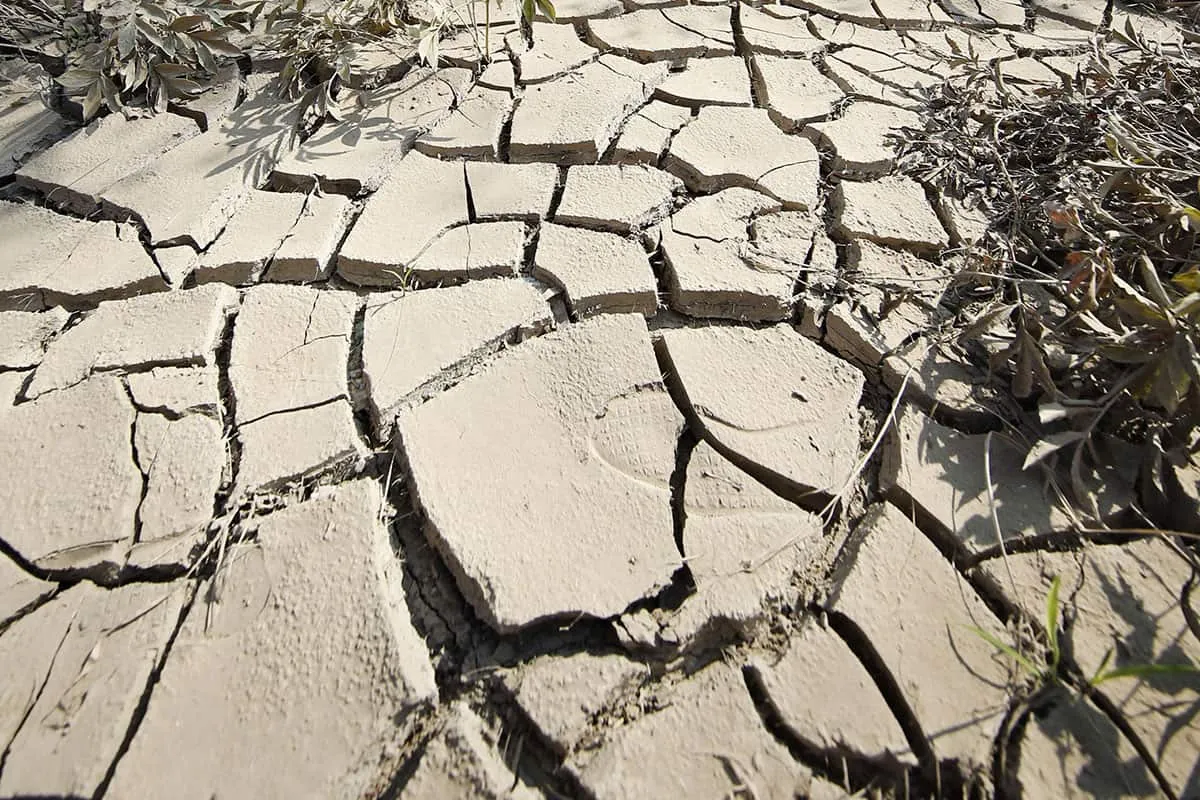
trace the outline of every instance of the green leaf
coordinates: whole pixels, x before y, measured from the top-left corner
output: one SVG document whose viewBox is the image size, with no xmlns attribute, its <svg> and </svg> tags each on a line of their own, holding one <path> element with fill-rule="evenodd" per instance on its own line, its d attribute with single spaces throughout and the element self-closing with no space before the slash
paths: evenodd
<svg viewBox="0 0 1200 800">
<path fill-rule="evenodd" d="M 1042 676 L 1043 671 L 1027 658 L 1010 645 L 1003 642 L 987 631 L 974 626 L 966 627 L 997 650 L 1007 655 L 1015 661 L 1030 674 L 1036 677 Z"/>
<path fill-rule="evenodd" d="M 1090 686 L 1096 686 L 1102 675 L 1112 660 L 1114 654 L 1114 650 L 1111 646 L 1106 652 L 1104 657 L 1092 677 L 1088 682 Z"/>
<path fill-rule="evenodd" d="M 1200 267 L 1193 266 L 1188 269 L 1180 272 L 1171 278 L 1171 282 L 1184 291 L 1189 293 L 1200 292 Z"/>
<path fill-rule="evenodd" d="M 1143 347 L 1121 344 L 1102 345 L 1098 352 L 1106 358 L 1116 363 L 1125 364 L 1144 364 L 1154 359 L 1155 353 Z"/>
<path fill-rule="evenodd" d="M 58 83 L 66 89 L 73 91 L 81 91 L 90 88 L 98 79 L 100 74 L 98 70 L 86 69 L 77 69 L 69 69 L 56 79 Z"/>
<path fill-rule="evenodd" d="M 165 79 L 172 78 L 179 78 L 187 75 L 190 71 L 187 67 L 179 64 L 167 63 L 155 65 L 154 70 L 159 76 Z"/>
<path fill-rule="evenodd" d="M 206 16 L 194 14 L 179 17 L 172 21 L 167 27 L 168 30 L 175 32 L 185 32 L 205 22 Z"/>
<path fill-rule="evenodd" d="M 546 17 L 552 21 L 556 21 L 556 11 L 551 0 L 536 0 L 536 4 L 538 8 Z"/>
<path fill-rule="evenodd" d="M 141 2 L 140 9 L 148 16 L 160 22 L 167 23 L 171 16 L 160 6 L 154 3 L 148 2 Z"/>
<path fill-rule="evenodd" d="M 522 14 L 525 19 L 531 22 L 535 14 L 535 0 L 523 0 L 522 5 Z"/>
<path fill-rule="evenodd" d="M 219 68 L 215 58 L 210 50 L 204 42 L 197 41 L 195 45 L 195 50 L 198 61 L 205 71 L 210 74 L 215 74 Z"/>
<path fill-rule="evenodd" d="M 137 33 L 135 18 L 131 17 L 126 24 L 121 27 L 117 37 L 118 52 L 122 60 L 128 58 L 136 45 Z"/>
<path fill-rule="evenodd" d="M 1127 677 L 1143 679 L 1149 677 L 1159 675 L 1200 674 L 1200 668 L 1191 665 L 1177 664 L 1144 664 L 1142 665 L 1130 665 L 1110 670 L 1093 678 L 1092 685 L 1097 686 L 1107 681 Z"/>
<path fill-rule="evenodd" d="M 1166 292 L 1151 261 L 1143 254 L 1138 260 L 1140 274 L 1143 282 L 1154 301 L 1164 309 L 1168 309 L 1172 306 L 1172 302 Z"/>
<path fill-rule="evenodd" d="M 1178 316 L 1184 317 L 1188 317 L 1200 311 L 1200 291 L 1194 291 L 1184 297 L 1172 307 L 1172 313 Z"/>
<path fill-rule="evenodd" d="M 1056 575 L 1053 579 L 1046 601 L 1046 627 L 1051 656 L 1050 671 L 1056 671 L 1060 660 L 1060 652 L 1058 636 L 1059 608 L 1059 595 L 1061 583 L 1060 577 Z"/>
</svg>

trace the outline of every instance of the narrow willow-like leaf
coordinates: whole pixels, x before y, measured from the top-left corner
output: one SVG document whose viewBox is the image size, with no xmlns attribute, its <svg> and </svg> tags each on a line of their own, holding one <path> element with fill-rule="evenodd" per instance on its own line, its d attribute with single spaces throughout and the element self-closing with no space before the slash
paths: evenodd
<svg viewBox="0 0 1200 800">
<path fill-rule="evenodd" d="M 1051 671 L 1056 671 L 1060 661 L 1060 651 L 1058 635 L 1059 611 L 1059 595 L 1061 583 L 1060 577 L 1056 575 L 1052 581 L 1046 604 L 1046 625 L 1048 641 L 1051 655 Z"/>
</svg>

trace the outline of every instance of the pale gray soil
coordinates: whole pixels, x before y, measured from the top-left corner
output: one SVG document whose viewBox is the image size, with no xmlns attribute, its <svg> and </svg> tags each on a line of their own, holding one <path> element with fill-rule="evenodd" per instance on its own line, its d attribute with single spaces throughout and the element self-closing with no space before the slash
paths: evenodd
<svg viewBox="0 0 1200 800">
<path fill-rule="evenodd" d="M 955 51 L 1001 62 L 1009 85 L 1030 93 L 1078 63 L 1107 10 L 1096 0 L 788 0 L 787 5 L 559 0 L 559 24 L 538 20 L 529 50 L 507 14 L 490 37 L 498 59 L 485 69 L 459 36 L 440 71 L 383 63 L 364 112 L 297 141 L 268 71 L 231 76 L 190 114 L 131 120 L 111 115 L 67 137 L 51 112 L 4 99 L 0 250 L 0 796 L 128 798 L 620 797 L 1200 797 L 1200 679 L 1182 674 L 1112 680 L 1088 698 L 1062 690 L 1034 708 L 1024 701 L 1029 675 L 972 628 L 1012 643 L 1021 617 L 1039 624 L 1052 578 L 1061 578 L 1067 666 L 1090 677 L 1115 647 L 1115 664 L 1200 662 L 1188 552 L 1170 539 L 1081 544 L 1070 529 L 1120 523 L 1136 500 L 1130 459 L 1116 453 L 1089 480 L 1100 501 L 1090 515 L 1067 509 L 988 409 L 996 388 L 949 344 L 930 347 L 958 252 L 988 223 L 896 171 L 896 132 L 920 124 L 920 91 L 963 69 Z M 1113 19 L 1170 42 L 1180 31 L 1118 8 Z"/>
</svg>

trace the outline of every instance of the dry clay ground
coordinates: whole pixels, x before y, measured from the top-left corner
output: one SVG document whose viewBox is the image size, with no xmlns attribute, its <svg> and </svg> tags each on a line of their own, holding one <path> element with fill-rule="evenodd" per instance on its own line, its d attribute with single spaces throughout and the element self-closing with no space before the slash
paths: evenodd
<svg viewBox="0 0 1200 800">
<path fill-rule="evenodd" d="M 1195 678 L 1164 676 L 1107 682 L 1090 700 L 1064 691 L 1033 713 L 1017 691 L 1026 676 L 968 625 L 1011 642 L 1014 618 L 1040 619 L 1052 576 L 1061 577 L 1068 665 L 1090 675 L 1115 645 L 1118 664 L 1200 660 L 1200 642 L 1187 626 L 1191 566 L 1169 539 L 1051 550 L 1074 521 L 985 412 L 986 382 L 948 349 L 913 336 L 938 321 L 955 249 L 979 236 L 981 220 L 894 171 L 889 132 L 918 123 L 916 90 L 955 72 L 954 47 L 999 62 L 1010 89 L 1029 92 L 1071 70 L 1105 12 L 1103 1 L 803 0 L 774 5 L 558 0 L 559 24 L 539 21 L 527 50 L 508 19 L 495 20 L 487 69 L 462 35 L 443 44 L 443 69 L 403 71 L 375 53 L 379 86 L 358 118 L 326 125 L 297 146 L 265 61 L 175 113 L 131 121 L 113 115 L 35 155 L 36 140 L 59 124 L 32 104 L 5 110 L 6 145 L 20 163 L 0 209 L 0 540 L 0 797 L 226 798 L 506 796 L 824 798 L 864 796 L 1200 797 L 1200 696 Z M 1118 519 L 1133 500 L 1123 456 L 1101 475 L 1097 525 Z M 906 376 L 893 427 L 871 447 Z M 1170 40 L 1172 27 L 1133 15 L 1135 25 Z"/>
</svg>

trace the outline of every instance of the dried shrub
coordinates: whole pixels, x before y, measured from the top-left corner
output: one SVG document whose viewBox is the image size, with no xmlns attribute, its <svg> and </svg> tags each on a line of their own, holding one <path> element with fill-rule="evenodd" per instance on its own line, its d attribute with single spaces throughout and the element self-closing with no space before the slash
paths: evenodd
<svg viewBox="0 0 1200 800">
<path fill-rule="evenodd" d="M 78 98 L 84 120 L 92 119 L 104 105 L 113 112 L 133 104 L 163 111 L 170 101 L 198 93 L 223 64 L 241 53 L 231 38 L 235 33 L 247 33 L 253 21 L 253 10 L 229 0 L 190 0 L 186 1 L 70 0 L 57 5 L 35 0 L 4 0 L 0 5 L 0 47 L 41 61 L 67 96 Z"/>
<path fill-rule="evenodd" d="M 1006 85 L 996 65 L 969 63 L 964 75 L 933 91 L 925 131 L 911 131 L 902 159 L 905 170 L 949 194 L 981 206 L 994 221 L 988 235 L 968 255 L 965 281 L 975 302 L 966 304 L 962 334 L 995 370 L 1010 374 L 1014 396 L 1039 403 L 1031 460 L 1070 454 L 1073 475 L 1095 432 L 1104 431 L 1149 444 L 1147 464 L 1168 454 L 1177 465 L 1197 453 L 1200 401 L 1200 272 L 1197 233 L 1200 228 L 1200 55 L 1186 30 L 1182 42 L 1164 45 L 1145 41 L 1132 26 L 1098 37 L 1074 78 L 1030 93 Z"/>
</svg>

